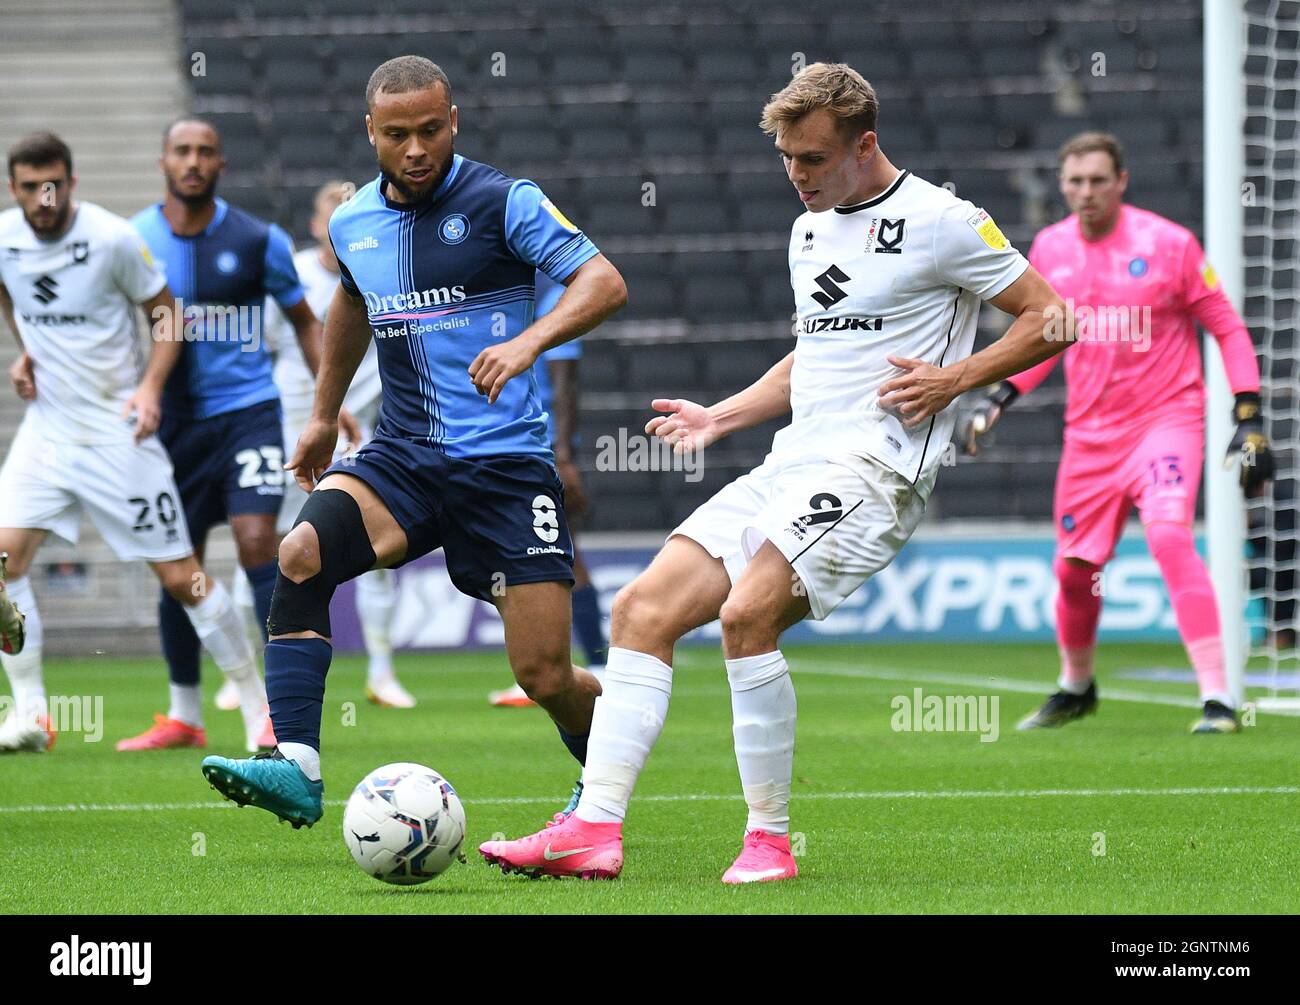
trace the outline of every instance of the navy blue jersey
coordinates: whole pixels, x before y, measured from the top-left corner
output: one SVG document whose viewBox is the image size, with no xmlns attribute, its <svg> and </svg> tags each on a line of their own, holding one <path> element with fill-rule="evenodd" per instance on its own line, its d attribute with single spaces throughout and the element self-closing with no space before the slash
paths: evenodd
<svg viewBox="0 0 1300 1005">
<path fill-rule="evenodd" d="M 364 300 L 376 343 L 383 393 L 378 433 L 430 445 L 453 457 L 468 458 L 515 454 L 552 455 L 544 414 L 532 370 L 511 379 L 493 405 L 475 390 L 467 368 L 484 348 L 517 336 L 534 321 L 536 271 L 540 270 L 559 283 L 599 252 L 594 245 L 549 202 L 534 182 L 510 178 L 492 167 L 455 155 L 447 178 L 429 197 L 415 204 L 394 203 L 385 195 L 382 179 L 373 180 L 335 211 L 328 226 L 345 291 Z"/>
<path fill-rule="evenodd" d="M 201 234 L 185 237 L 175 235 L 158 204 L 141 211 L 131 221 L 164 268 L 171 291 L 183 304 L 185 349 L 164 390 L 163 412 L 174 419 L 202 419 L 278 399 L 271 359 L 263 342 L 262 314 L 266 297 L 271 295 L 282 308 L 295 307 L 305 296 L 292 261 L 292 243 L 284 231 L 217 198 L 214 218 Z"/>
</svg>

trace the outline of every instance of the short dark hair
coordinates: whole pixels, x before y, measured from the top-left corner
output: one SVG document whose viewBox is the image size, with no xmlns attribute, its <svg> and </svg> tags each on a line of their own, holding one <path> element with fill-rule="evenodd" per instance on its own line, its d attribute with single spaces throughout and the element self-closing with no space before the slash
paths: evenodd
<svg viewBox="0 0 1300 1005">
<path fill-rule="evenodd" d="M 9 177 L 13 179 L 15 165 L 20 164 L 38 167 L 62 161 L 70 178 L 73 172 L 71 150 L 63 140 L 51 132 L 44 131 L 27 135 L 16 142 L 8 151 L 8 167 Z"/>
<path fill-rule="evenodd" d="M 1058 168 L 1063 167 L 1065 160 L 1069 157 L 1095 152 L 1104 152 L 1110 156 L 1117 177 L 1124 169 L 1124 151 L 1118 139 L 1113 134 L 1097 131 L 1089 131 L 1077 135 L 1067 140 L 1060 149 L 1058 156 Z"/>
<path fill-rule="evenodd" d="M 445 88 L 449 102 L 451 95 L 451 83 L 446 73 L 435 63 L 424 57 L 413 55 L 403 55 L 389 60 L 378 66 L 371 75 L 366 90 L 366 107 L 371 107 L 377 94 L 381 91 L 388 94 L 401 94 L 427 89 L 439 84 Z"/>
<path fill-rule="evenodd" d="M 171 133 L 175 127 L 183 123 L 192 123 L 201 125 L 211 129 L 217 139 L 217 150 L 221 151 L 221 132 L 213 122 L 199 115 L 183 115 L 170 121 L 163 130 L 162 137 L 162 147 L 165 152 Z"/>
</svg>

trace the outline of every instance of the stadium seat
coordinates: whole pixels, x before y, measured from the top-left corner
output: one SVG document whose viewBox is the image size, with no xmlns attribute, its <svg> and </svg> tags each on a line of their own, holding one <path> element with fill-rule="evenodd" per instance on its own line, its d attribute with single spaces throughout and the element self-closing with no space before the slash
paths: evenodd
<svg viewBox="0 0 1300 1005">
<path fill-rule="evenodd" d="M 757 313 L 749 286 L 741 276 L 713 276 L 697 276 L 686 279 L 685 288 L 685 306 L 688 317 L 693 320 L 732 323 L 753 319 Z"/>
<path fill-rule="evenodd" d="M 494 148 L 497 156 L 533 164 L 560 157 L 565 151 L 564 145 L 554 129 L 540 126 L 531 128 L 517 127 L 496 132 Z"/>
<path fill-rule="evenodd" d="M 615 24 L 610 30 L 614 45 L 627 56 L 643 53 L 663 53 L 678 52 L 684 48 L 687 40 L 684 30 L 678 26 L 635 24 Z"/>
<path fill-rule="evenodd" d="M 992 105 L 988 99 L 979 94 L 949 95 L 936 94 L 923 96 L 924 112 L 935 123 L 964 122 L 986 122 L 992 118 Z"/>
<path fill-rule="evenodd" d="M 628 52 L 622 58 L 620 77 L 628 86 L 659 85 L 669 82 L 688 79 L 688 64 L 682 52 L 673 50 L 650 50 Z"/>
<path fill-rule="evenodd" d="M 628 305 L 620 315 L 620 319 L 635 320 L 670 319 L 682 315 L 681 297 L 672 281 L 661 276 L 646 276 L 625 277 L 628 288 Z M 628 256 L 615 256 L 615 264 L 621 268 Z"/>
<path fill-rule="evenodd" d="M 658 345 L 649 345 L 632 347 L 627 357 L 629 387 L 643 389 L 658 387 L 669 389 L 681 388 L 680 392 L 673 389 L 672 394 L 684 394 L 701 386 L 702 378 L 691 343 L 667 343 Z"/>
<path fill-rule="evenodd" d="M 861 11 L 850 13 L 838 13 L 831 16 L 827 25 L 826 36 L 828 43 L 887 51 L 899 48 L 899 39 L 895 25 L 863 16 Z"/>
<path fill-rule="evenodd" d="M 611 236 L 644 236 L 658 229 L 659 216 L 636 201 L 630 200 L 584 206 L 581 212 L 582 226 L 597 242 Z"/>
<path fill-rule="evenodd" d="M 946 18 L 931 20 L 904 18 L 897 23 L 896 28 L 901 46 L 908 49 L 921 48 L 943 48 L 954 50 L 966 48 L 968 44 L 956 19 Z"/>
<path fill-rule="evenodd" d="M 569 156 L 576 160 L 611 161 L 624 160 L 637 153 L 639 144 L 633 142 L 634 133 L 628 126 L 595 123 L 587 126 L 575 128 L 570 133 Z"/>
<path fill-rule="evenodd" d="M 757 197 L 739 202 L 737 217 L 739 228 L 746 232 L 778 234 L 788 238 L 791 224 L 803 208 L 795 199 L 792 186 L 789 192 L 781 198 Z"/>
<path fill-rule="evenodd" d="M 756 62 L 749 50 L 738 51 L 697 51 L 694 67 L 696 77 L 706 85 L 749 84 L 758 78 L 759 74 Z"/>
<path fill-rule="evenodd" d="M 250 95 L 257 83 L 252 70 L 258 59 L 258 45 L 245 39 L 191 37 L 181 54 L 181 75 L 197 95 Z"/>
<path fill-rule="evenodd" d="M 908 63 L 903 51 L 875 46 L 868 48 L 850 46 L 845 43 L 838 43 L 831 48 L 839 54 L 840 60 L 852 66 L 874 85 L 884 81 L 904 81 L 909 79 Z"/>
<path fill-rule="evenodd" d="M 233 21 L 249 14 L 252 5 L 245 0 L 180 0 L 180 10 L 185 23 L 208 23 L 228 20 Z"/>
<path fill-rule="evenodd" d="M 976 75 L 976 69 L 966 47 L 956 49 L 942 48 L 914 48 L 909 51 L 909 58 L 913 80 L 946 80 L 967 79 Z"/>
<path fill-rule="evenodd" d="M 619 80 L 612 57 L 601 52 L 587 51 L 583 52 L 551 53 L 550 80 L 551 85 L 571 86 L 578 85 L 611 85 Z"/>
<path fill-rule="evenodd" d="M 323 59 L 319 56 L 309 57 L 305 54 L 282 54 L 273 49 L 267 52 L 263 68 L 263 87 L 272 97 L 280 97 L 300 95 L 321 96 L 328 92 L 329 76 Z"/>
<path fill-rule="evenodd" d="M 1015 76 L 1036 77 L 1040 73 L 1043 50 L 1028 41 L 1020 46 L 976 47 L 976 53 L 981 79 L 986 80 L 991 78 Z"/>
<path fill-rule="evenodd" d="M 626 387 L 621 347 L 609 340 L 587 337 L 583 340 L 583 354 L 580 366 L 580 379 L 583 390 L 592 391 L 623 391 Z"/>
<path fill-rule="evenodd" d="M 721 342 L 708 344 L 706 376 L 710 387 L 715 387 L 719 397 L 723 397 L 750 384 L 759 378 L 778 361 L 783 353 L 772 353 L 763 351 L 763 347 L 744 342 Z"/>
</svg>

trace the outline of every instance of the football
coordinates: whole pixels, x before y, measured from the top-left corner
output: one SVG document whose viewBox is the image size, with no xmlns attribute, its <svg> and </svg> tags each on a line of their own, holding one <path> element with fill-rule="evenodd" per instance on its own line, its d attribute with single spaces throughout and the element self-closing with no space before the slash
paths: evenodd
<svg viewBox="0 0 1300 1005">
<path fill-rule="evenodd" d="M 413 885 L 427 882 L 445 871 L 458 856 L 465 833 L 465 813 L 453 786 L 436 771 L 415 763 L 392 763 L 373 770 L 357 785 L 347 803 L 343 820 L 344 840 L 355 861 L 364 871 L 382 882 L 398 885 Z"/>
</svg>

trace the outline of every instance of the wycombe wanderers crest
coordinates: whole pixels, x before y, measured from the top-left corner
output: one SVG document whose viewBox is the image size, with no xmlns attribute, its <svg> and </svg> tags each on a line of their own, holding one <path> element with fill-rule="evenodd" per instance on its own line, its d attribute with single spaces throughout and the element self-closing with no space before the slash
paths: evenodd
<svg viewBox="0 0 1300 1005">
<path fill-rule="evenodd" d="M 453 214 L 444 219 L 439 228 L 439 235 L 443 242 L 452 245 L 461 243 L 469 234 L 470 228 L 468 219 L 463 214 Z"/>
</svg>

